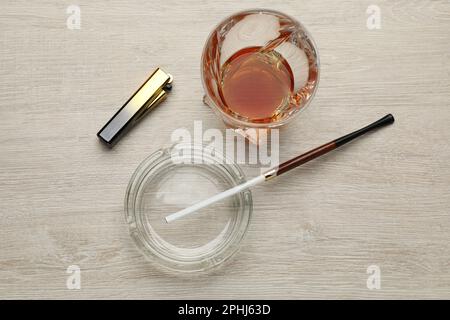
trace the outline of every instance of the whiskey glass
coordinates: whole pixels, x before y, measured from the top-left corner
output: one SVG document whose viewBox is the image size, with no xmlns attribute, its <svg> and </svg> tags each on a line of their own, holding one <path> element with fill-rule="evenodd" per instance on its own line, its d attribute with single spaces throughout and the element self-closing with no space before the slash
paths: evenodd
<svg viewBox="0 0 450 320">
<path fill-rule="evenodd" d="M 227 126 L 236 129 L 241 133 L 250 128 L 276 128 L 288 123 L 310 103 L 316 91 L 319 79 L 319 58 L 317 48 L 310 34 L 300 22 L 281 12 L 263 9 L 254 9 L 236 13 L 219 23 L 209 36 L 204 47 L 201 63 L 202 81 L 205 93 L 203 101 L 224 121 Z"/>
</svg>

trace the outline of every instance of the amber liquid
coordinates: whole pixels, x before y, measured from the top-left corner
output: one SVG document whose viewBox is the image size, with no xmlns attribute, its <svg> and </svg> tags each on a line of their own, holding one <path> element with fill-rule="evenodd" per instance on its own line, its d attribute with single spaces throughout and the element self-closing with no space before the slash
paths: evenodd
<svg viewBox="0 0 450 320">
<path fill-rule="evenodd" d="M 242 49 L 229 58 L 222 68 L 220 92 L 220 95 L 229 112 L 255 122 L 269 122 L 274 121 L 276 116 L 279 111 L 287 107 L 291 102 L 291 98 L 293 93 L 294 81 L 292 72 L 286 61 L 277 53 L 273 51 L 264 52 L 258 47 Z"/>
</svg>

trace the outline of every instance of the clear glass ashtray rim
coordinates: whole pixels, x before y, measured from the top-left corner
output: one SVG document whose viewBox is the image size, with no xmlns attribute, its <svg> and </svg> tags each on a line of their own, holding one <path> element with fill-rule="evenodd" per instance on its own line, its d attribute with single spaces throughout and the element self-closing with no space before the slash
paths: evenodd
<svg viewBox="0 0 450 320">
<path fill-rule="evenodd" d="M 200 160 L 198 150 L 202 150 L 201 156 L 203 161 L 205 145 L 175 144 L 169 147 L 159 149 L 141 162 L 132 175 L 125 194 L 124 205 L 124 211 L 131 238 L 141 253 L 150 261 L 167 270 L 182 273 L 200 272 L 210 270 L 230 259 L 238 250 L 248 230 L 253 210 L 253 204 L 251 190 L 246 190 L 238 195 L 239 203 L 236 208 L 236 221 L 227 237 L 210 251 L 204 254 L 190 257 L 164 252 L 158 245 L 156 241 L 147 241 L 150 239 L 142 220 L 142 215 L 139 211 L 138 202 L 139 195 L 145 176 L 151 174 L 155 175 L 167 165 L 172 162 L 170 156 L 181 148 L 193 148 L 192 157 L 193 162 Z M 213 159 L 208 159 L 217 162 L 203 165 L 217 165 L 217 169 L 231 180 L 234 185 L 245 182 L 245 176 L 242 170 L 236 163 L 232 162 L 220 153 L 216 153 Z M 159 237 L 156 233 L 153 237 Z"/>
</svg>

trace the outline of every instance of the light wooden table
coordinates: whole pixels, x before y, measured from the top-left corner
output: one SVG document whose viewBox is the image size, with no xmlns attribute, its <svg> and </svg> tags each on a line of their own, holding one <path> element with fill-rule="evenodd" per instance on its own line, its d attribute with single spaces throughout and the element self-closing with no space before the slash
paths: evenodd
<svg viewBox="0 0 450 320">
<path fill-rule="evenodd" d="M 450 79 L 450 5 L 448 1 L 349 1 L 221 1 L 49 1 L 1 1 L 0 9 L 0 298 L 433 298 L 450 298 Z M 131 173 L 146 156 L 169 143 L 171 131 L 181 127 L 192 129 L 194 120 L 203 120 L 204 126 L 222 128 L 222 124 L 201 102 L 202 90 L 199 69 L 201 50 L 208 33 L 219 20 L 233 12 L 252 7 L 265 7 L 283 11 L 301 20 L 314 36 L 320 51 L 322 73 L 319 91 L 312 105 L 291 125 L 282 130 L 280 152 L 283 160 L 368 123 L 389 112 L 397 116 L 395 125 L 367 137 L 301 168 L 293 174 L 254 189 L 255 215 L 241 250 L 224 271 L 197 278 L 177 278 L 161 273 L 145 261 L 130 239 L 123 215 L 123 197 Z M 101 147 L 95 133 L 157 65 L 170 72 L 176 77 L 174 90 L 169 99 L 110 151 Z M 81 7 L 81 30 L 71 30 L 66 27 L 66 9 L 71 3 Z M 67 269 L 71 264 L 81 267 L 81 290 L 66 289 Z M 381 8 L 381 30 L 369 30 L 366 25 L 368 6 L 373 4 Z M 369 290 L 366 285 L 369 265 L 377 265 L 381 272 L 381 289 Z"/>
</svg>

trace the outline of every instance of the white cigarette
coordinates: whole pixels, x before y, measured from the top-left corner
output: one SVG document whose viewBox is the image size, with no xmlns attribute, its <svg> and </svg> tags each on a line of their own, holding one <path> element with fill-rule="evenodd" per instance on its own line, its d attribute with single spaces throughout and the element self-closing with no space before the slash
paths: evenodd
<svg viewBox="0 0 450 320">
<path fill-rule="evenodd" d="M 185 216 L 196 212 L 201 209 L 221 200 L 231 196 L 239 193 L 261 182 L 265 181 L 265 175 L 260 175 L 242 184 L 236 186 L 232 188 L 220 193 L 213 196 L 205 200 L 199 202 L 189 207 L 169 215 L 165 217 L 166 222 L 169 223 L 180 218 Z"/>
</svg>

